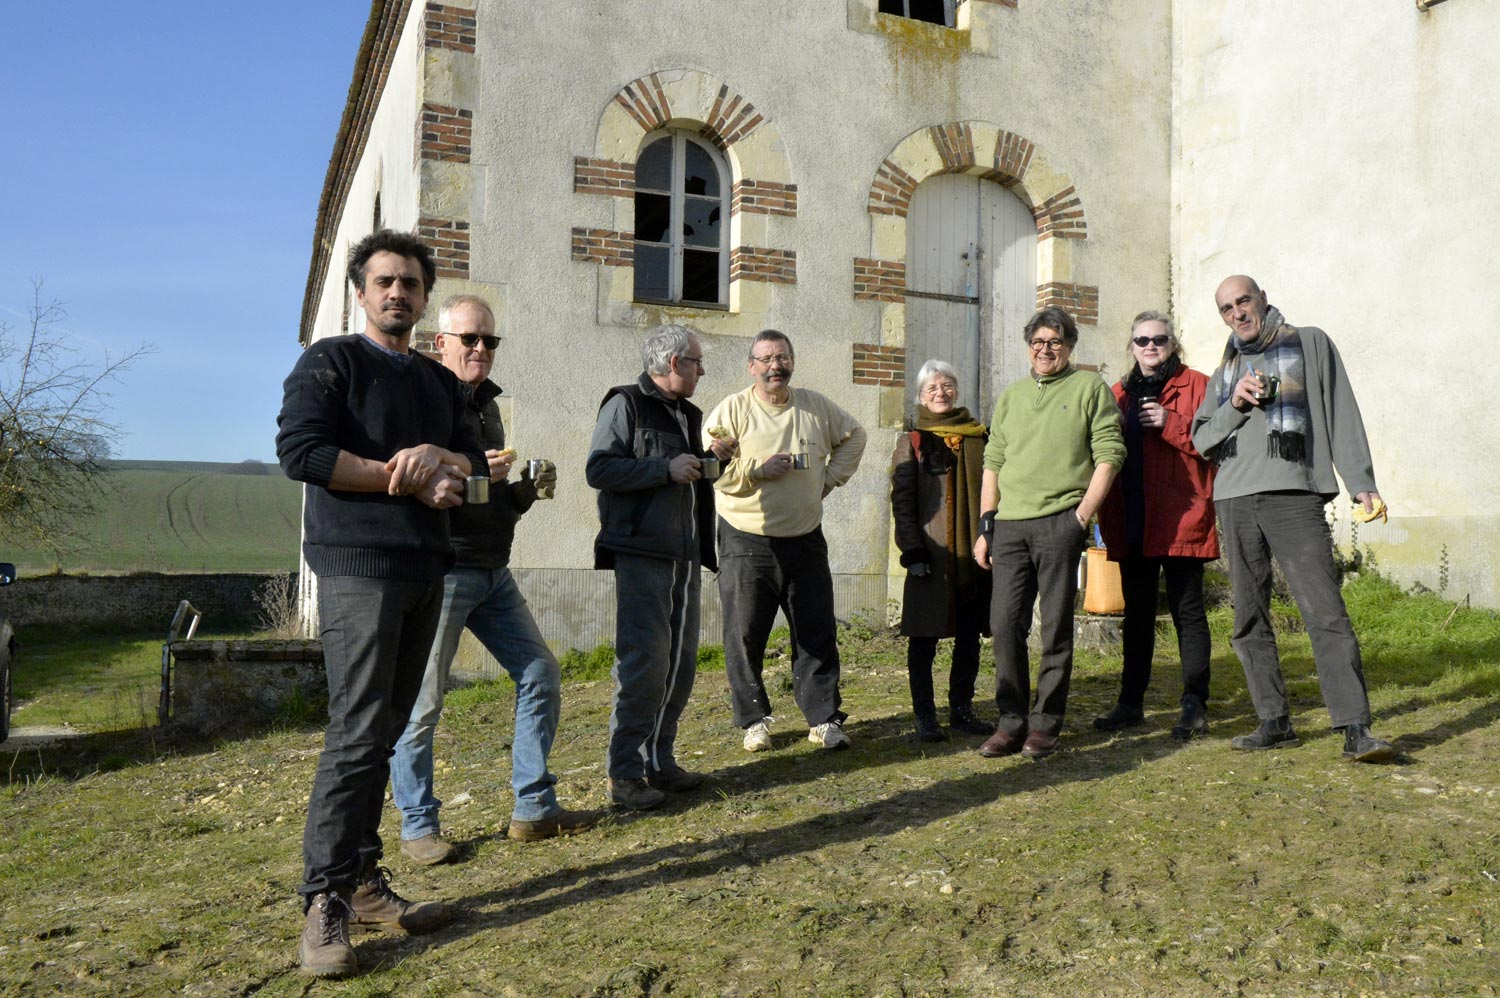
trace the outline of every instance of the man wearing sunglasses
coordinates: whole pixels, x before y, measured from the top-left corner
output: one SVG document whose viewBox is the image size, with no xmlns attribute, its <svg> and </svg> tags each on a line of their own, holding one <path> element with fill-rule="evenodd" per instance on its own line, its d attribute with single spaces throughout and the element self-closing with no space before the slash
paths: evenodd
<svg viewBox="0 0 1500 998">
<path fill-rule="evenodd" d="M 507 835 L 512 839 L 530 841 L 583 831 L 597 822 L 596 812 L 562 809 L 546 762 L 557 731 L 560 709 L 560 667 L 541 634 L 508 566 L 518 518 L 536 502 L 539 489 L 555 483 L 556 472 L 549 466 L 533 480 L 524 469 L 517 481 L 510 480 L 516 453 L 507 448 L 497 400 L 502 390 L 489 378 L 499 343 L 492 308 L 478 295 L 458 294 L 446 299 L 439 312 L 439 331 L 435 342 L 442 364 L 462 382 L 467 426 L 484 442 L 490 485 L 488 503 L 466 503 L 450 513 L 455 564 L 445 577 L 437 634 L 430 651 L 420 693 L 391 762 L 393 800 L 402 814 L 401 853 L 420 865 L 434 865 L 454 859 L 457 849 L 442 837 L 439 819 L 440 801 L 434 794 L 433 742 L 451 666 L 466 627 L 495 658 L 516 684 L 512 763 L 513 809 Z"/>
<path fill-rule="evenodd" d="M 1213 493 L 1234 595 L 1234 627 L 1231 643 L 1242 664 L 1260 723 L 1256 731 L 1231 739 L 1235 750 L 1262 750 L 1297 746 L 1271 618 L 1272 558 L 1280 565 L 1302 614 L 1312 646 L 1320 688 L 1334 728 L 1344 731 L 1343 758 L 1368 763 L 1394 759 L 1395 747 L 1370 733 L 1371 716 L 1359 645 L 1343 601 L 1324 507 L 1339 494 L 1339 480 L 1369 517 L 1386 508 L 1377 491 L 1372 460 L 1359 408 L 1339 353 L 1324 330 L 1290 325 L 1251 277 L 1238 275 L 1226 278 L 1216 291 L 1216 306 L 1230 333 L 1221 362 L 1193 421 L 1193 444 L 1217 465 Z"/>
</svg>

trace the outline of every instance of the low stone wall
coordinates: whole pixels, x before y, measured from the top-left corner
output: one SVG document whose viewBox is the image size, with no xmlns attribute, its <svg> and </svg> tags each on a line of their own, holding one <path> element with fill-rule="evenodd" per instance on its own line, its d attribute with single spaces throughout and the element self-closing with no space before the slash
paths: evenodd
<svg viewBox="0 0 1500 998">
<path fill-rule="evenodd" d="M 248 626 L 256 622 L 255 592 L 275 575 L 251 573 L 226 574 L 138 574 L 119 576 L 78 576 L 56 575 L 19 578 L 9 586 L 0 587 L 0 610 L 14 626 L 44 625 L 89 626 L 102 624 L 166 632 L 180 601 L 187 598 L 204 616 L 200 627 L 217 629 Z"/>
<path fill-rule="evenodd" d="M 171 721 L 198 731 L 215 733 L 264 725 L 284 714 L 300 719 L 326 715 L 328 690 L 321 642 L 316 640 L 176 641 L 171 646 L 173 661 Z"/>
</svg>

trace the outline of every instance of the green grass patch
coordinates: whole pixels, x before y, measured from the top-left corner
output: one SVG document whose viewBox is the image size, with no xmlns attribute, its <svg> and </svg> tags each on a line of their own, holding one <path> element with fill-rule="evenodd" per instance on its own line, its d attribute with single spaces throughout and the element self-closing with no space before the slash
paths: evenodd
<svg viewBox="0 0 1500 998">
<path fill-rule="evenodd" d="M 851 750 L 828 754 L 813 747 L 782 680 L 789 670 L 782 643 L 766 667 L 777 718 L 772 752 L 747 755 L 731 722 L 725 676 L 705 669 L 681 725 L 678 760 L 712 782 L 645 815 L 621 814 L 585 835 L 530 844 L 508 840 L 513 687 L 506 679 L 453 691 L 437 735 L 437 784 L 446 835 L 463 850 L 458 865 L 415 868 L 392 847 L 398 815 L 386 809 L 387 860 L 402 895 L 452 901 L 459 921 L 430 937 L 356 936 L 365 975 L 351 982 L 310 985 L 296 970 L 301 827 L 322 734 L 290 727 L 239 740 L 177 741 L 145 731 L 108 734 L 7 760 L 0 872 L 0 978 L 7 993 L 350 995 L 1136 995 L 1495 995 L 1500 916 L 1500 702 L 1500 615 L 1406 594 L 1368 576 L 1345 588 L 1362 643 L 1378 733 L 1402 750 L 1395 766 L 1345 764 L 1317 689 L 1306 634 L 1293 630 L 1281 642 L 1301 748 L 1261 753 L 1234 753 L 1227 740 L 1256 724 L 1236 660 L 1216 640 L 1209 737 L 1183 747 L 1169 737 L 1181 684 L 1172 641 L 1161 640 L 1143 728 L 1103 735 L 1088 725 L 1118 694 L 1118 657 L 1079 654 L 1060 753 L 1044 761 L 980 758 L 970 737 L 926 745 L 913 740 L 902 641 L 869 623 L 847 628 L 841 639 Z M 611 684 L 596 677 L 565 684 L 561 729 L 550 760 L 565 807 L 603 807 Z M 943 648 L 936 671 L 941 702 L 948 659 Z"/>
</svg>

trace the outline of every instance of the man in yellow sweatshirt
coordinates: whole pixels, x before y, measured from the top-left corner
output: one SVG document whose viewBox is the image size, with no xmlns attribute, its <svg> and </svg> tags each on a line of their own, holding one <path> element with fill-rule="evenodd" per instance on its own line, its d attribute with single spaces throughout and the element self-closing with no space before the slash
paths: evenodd
<svg viewBox="0 0 1500 998">
<path fill-rule="evenodd" d="M 738 446 L 716 483 L 721 597 L 726 665 L 732 692 L 735 724 L 745 730 L 744 748 L 753 752 L 771 748 L 772 708 L 762 680 L 764 649 L 778 609 L 786 614 L 793 637 L 793 695 L 809 726 L 809 740 L 828 750 L 847 747 L 839 687 L 840 666 L 827 545 L 821 529 L 822 499 L 853 476 L 866 444 L 866 432 L 852 417 L 820 393 L 790 386 L 796 358 L 789 337 L 776 330 L 763 330 L 752 341 L 749 358 L 750 387 L 723 400 L 704 421 L 706 447 L 714 434 Z"/>
</svg>

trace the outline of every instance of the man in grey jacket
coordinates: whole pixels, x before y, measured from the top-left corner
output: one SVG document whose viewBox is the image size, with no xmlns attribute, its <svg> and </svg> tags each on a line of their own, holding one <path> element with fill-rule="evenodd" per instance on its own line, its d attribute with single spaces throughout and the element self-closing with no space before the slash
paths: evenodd
<svg viewBox="0 0 1500 998">
<path fill-rule="evenodd" d="M 713 492 L 699 451 L 702 412 L 688 401 L 704 371 L 702 346 L 695 332 L 677 324 L 650 329 L 642 348 L 644 370 L 635 383 L 612 388 L 602 401 L 585 470 L 588 484 L 599 491 L 600 530 L 595 543 L 595 567 L 615 571 L 617 609 L 615 687 L 607 760 L 610 800 L 635 811 L 663 804 L 667 792 L 688 791 L 702 784 L 702 776 L 680 768 L 675 757 L 675 733 L 695 680 L 698 641 L 701 567 L 717 569 L 713 535 Z M 733 447 L 716 440 L 713 451 L 720 460 L 728 459 Z"/>
<path fill-rule="evenodd" d="M 1232 644 L 1243 666 L 1260 725 L 1254 733 L 1231 739 L 1236 750 L 1259 750 L 1297 745 L 1270 615 L 1272 556 L 1281 566 L 1301 611 L 1312 645 L 1320 685 L 1334 728 L 1344 730 L 1344 758 L 1366 762 L 1388 761 L 1396 755 L 1392 745 L 1370 734 L 1371 718 L 1359 647 L 1342 598 L 1324 506 L 1340 492 L 1337 477 L 1367 513 L 1383 509 L 1360 412 L 1337 349 L 1322 329 L 1289 325 L 1253 279 L 1239 274 L 1222 281 L 1215 296 L 1220 315 L 1232 333 L 1193 423 L 1193 442 L 1198 451 L 1218 465 L 1213 494 L 1233 587 L 1235 614 Z"/>
</svg>

